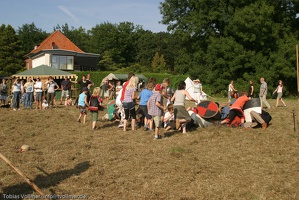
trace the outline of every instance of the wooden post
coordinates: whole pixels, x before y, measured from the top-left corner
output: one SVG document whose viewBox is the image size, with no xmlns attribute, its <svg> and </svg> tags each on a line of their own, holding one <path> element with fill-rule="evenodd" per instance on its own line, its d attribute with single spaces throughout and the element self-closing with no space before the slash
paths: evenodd
<svg viewBox="0 0 299 200">
<path fill-rule="evenodd" d="M 35 191 L 39 193 L 39 194 L 44 196 L 44 194 L 37 185 L 36 185 L 24 174 L 16 167 L 3 155 L 0 152 L 0 158 L 1 158 L 16 171 L 20 176 L 24 178 L 24 179 Z"/>
<path fill-rule="evenodd" d="M 297 113 L 297 125 L 299 122 L 298 123 L 299 116 L 299 60 L 298 47 L 298 43 L 296 46 L 296 57 L 297 73 L 297 96 L 298 100 Z"/>
</svg>

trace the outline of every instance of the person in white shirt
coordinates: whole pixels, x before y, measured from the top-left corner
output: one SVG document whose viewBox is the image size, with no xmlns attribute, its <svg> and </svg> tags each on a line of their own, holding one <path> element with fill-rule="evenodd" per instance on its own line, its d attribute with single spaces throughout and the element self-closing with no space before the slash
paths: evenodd
<svg viewBox="0 0 299 200">
<path fill-rule="evenodd" d="M 196 105 L 200 103 L 200 101 L 202 94 L 202 84 L 201 84 L 199 79 L 195 79 L 197 80 L 193 80 L 194 86 L 194 88 L 195 98 L 197 102 Z"/>
<path fill-rule="evenodd" d="M 58 84 L 54 81 L 53 77 L 50 76 L 48 79 L 47 83 L 46 81 L 47 91 L 47 101 L 50 107 L 50 105 L 53 107 L 55 103 L 55 92 L 58 88 L 59 90 L 59 88 Z"/>
<path fill-rule="evenodd" d="M 42 107 L 42 95 L 43 97 L 42 92 L 43 92 L 42 87 L 42 81 L 41 83 L 40 78 L 37 78 L 35 83 L 34 85 L 35 95 L 36 109 L 41 109 Z"/>
<path fill-rule="evenodd" d="M 176 126 L 174 118 L 174 111 L 173 104 L 168 104 L 167 109 L 167 111 L 164 116 L 164 127 L 166 131 L 170 130 L 171 129 L 175 129 Z"/>
<path fill-rule="evenodd" d="M 121 81 L 117 81 L 116 88 L 115 86 L 116 91 L 116 95 L 117 97 L 120 91 L 123 87 L 121 83 Z"/>
<path fill-rule="evenodd" d="M 281 101 L 285 108 L 286 106 L 286 105 L 284 101 L 282 100 L 283 90 L 283 81 L 281 80 L 279 80 L 278 85 L 276 89 L 273 93 L 273 95 L 274 95 L 276 91 L 278 95 L 277 96 L 276 107 L 278 107 L 279 103 L 279 101 Z"/>
</svg>

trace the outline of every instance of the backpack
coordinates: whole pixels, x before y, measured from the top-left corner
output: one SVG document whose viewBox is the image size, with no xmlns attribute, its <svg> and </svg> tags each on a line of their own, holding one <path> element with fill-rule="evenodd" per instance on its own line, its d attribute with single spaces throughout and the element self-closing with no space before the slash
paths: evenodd
<svg viewBox="0 0 299 200">
<path fill-rule="evenodd" d="M 91 96 L 89 101 L 89 105 L 88 110 L 93 111 L 98 111 L 99 109 L 100 104 L 99 103 L 99 97 L 97 96 Z"/>
</svg>

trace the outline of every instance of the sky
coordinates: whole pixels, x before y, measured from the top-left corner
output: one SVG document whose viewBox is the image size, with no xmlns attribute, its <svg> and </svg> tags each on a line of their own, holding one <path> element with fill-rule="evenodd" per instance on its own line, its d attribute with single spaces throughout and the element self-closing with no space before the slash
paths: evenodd
<svg viewBox="0 0 299 200">
<path fill-rule="evenodd" d="M 29 24 L 34 23 L 36 27 L 41 29 L 49 33 L 53 32 L 53 28 L 58 24 L 61 26 L 67 23 L 69 27 L 79 28 L 81 25 L 85 30 L 89 30 L 99 24 L 107 22 L 115 24 L 119 24 L 121 22 L 131 22 L 135 25 L 141 25 L 144 30 L 150 30 L 153 32 L 157 32 L 166 31 L 167 27 L 159 23 L 162 19 L 159 8 L 159 2 L 163 0 L 6 0 L 0 2 L 0 24 L 10 25 L 17 30 L 20 27 L 25 24 Z"/>
</svg>

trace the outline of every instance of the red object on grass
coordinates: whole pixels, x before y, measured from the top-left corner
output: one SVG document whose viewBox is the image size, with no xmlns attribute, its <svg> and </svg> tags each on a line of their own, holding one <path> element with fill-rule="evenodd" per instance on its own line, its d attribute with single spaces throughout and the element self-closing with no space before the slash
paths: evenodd
<svg viewBox="0 0 299 200">
<path fill-rule="evenodd" d="M 218 112 L 218 108 L 217 104 L 211 101 L 203 101 L 199 103 L 196 108 L 197 110 L 197 112 L 201 117 L 206 118 L 211 118 L 215 116 Z"/>
</svg>

